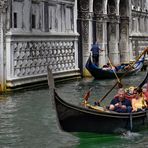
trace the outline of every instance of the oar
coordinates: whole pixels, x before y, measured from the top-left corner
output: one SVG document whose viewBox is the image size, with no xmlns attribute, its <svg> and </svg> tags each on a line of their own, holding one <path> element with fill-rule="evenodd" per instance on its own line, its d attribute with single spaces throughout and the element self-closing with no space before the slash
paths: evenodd
<svg viewBox="0 0 148 148">
<path fill-rule="evenodd" d="M 92 87 L 84 94 L 83 98 L 84 100 L 84 104 L 86 104 L 88 100 L 88 99 L 90 96 L 91 90 L 92 92 Z"/>
<path fill-rule="evenodd" d="M 118 84 L 118 80 L 109 91 L 98 101 L 98 104 L 100 104 L 108 95 L 116 86 Z M 148 47 L 146 47 L 142 53 L 141 52 L 141 56 L 140 54 L 136 59 L 136 61 L 132 62 L 134 63 L 128 64 L 132 67 L 133 67 L 137 61 L 141 58 L 142 55 L 147 53 L 148 51 Z M 127 75 L 128 71 L 126 71 L 120 78 L 120 82 L 122 78 Z"/>
<path fill-rule="evenodd" d="M 148 47 L 144 48 L 144 49 L 141 54 L 137 57 L 136 58 L 135 62 L 132 63 L 128 65 L 129 67 L 133 68 L 133 67 L 138 60 L 143 56 L 141 55 L 145 55 L 147 53 L 148 55 Z"/>
<path fill-rule="evenodd" d="M 120 88 L 123 86 L 121 82 L 121 81 L 117 75 L 117 73 L 115 71 L 114 67 L 111 62 L 110 58 L 108 56 L 109 63 L 115 75 L 115 77 L 116 77 Z"/>
</svg>

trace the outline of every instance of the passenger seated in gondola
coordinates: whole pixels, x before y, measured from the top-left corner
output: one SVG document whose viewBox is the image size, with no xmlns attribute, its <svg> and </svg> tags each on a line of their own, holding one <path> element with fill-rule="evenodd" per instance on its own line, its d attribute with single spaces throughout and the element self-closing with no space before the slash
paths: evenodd
<svg viewBox="0 0 148 148">
<path fill-rule="evenodd" d="M 141 88 L 137 89 L 137 87 L 134 91 L 135 97 L 131 100 L 132 104 L 132 112 L 139 111 L 146 109 L 147 107 L 146 100 L 145 102 L 146 99 L 143 93 L 142 94 L 142 89 Z"/>
<path fill-rule="evenodd" d="M 105 66 L 104 64 L 102 68 L 104 70 L 111 70 L 111 68 L 108 62 Z"/>
<path fill-rule="evenodd" d="M 146 101 L 148 107 L 148 83 L 147 83 L 143 86 L 142 91 L 145 97 L 145 101 Z"/>
<path fill-rule="evenodd" d="M 118 92 L 115 98 L 111 101 L 109 106 L 109 110 L 118 112 L 122 113 L 131 112 L 132 110 L 132 108 L 131 101 L 126 98 L 125 97 L 125 90 L 122 88 L 121 87 L 118 91 Z"/>
<path fill-rule="evenodd" d="M 105 66 L 104 64 L 102 68 L 104 70 L 113 70 L 117 71 L 117 68 L 114 66 L 110 66 L 110 64 L 108 62 Z"/>
<path fill-rule="evenodd" d="M 121 71 L 126 71 L 131 69 L 131 65 L 130 67 L 129 64 L 122 63 L 119 69 Z"/>
<path fill-rule="evenodd" d="M 124 65 L 124 70 L 128 71 L 129 70 L 133 69 L 133 67 L 129 65 L 125 66 Z"/>
<path fill-rule="evenodd" d="M 125 97 L 130 100 L 131 100 L 136 97 L 135 96 L 136 87 L 132 86 L 126 89 L 125 90 L 126 94 L 125 92 Z"/>
</svg>

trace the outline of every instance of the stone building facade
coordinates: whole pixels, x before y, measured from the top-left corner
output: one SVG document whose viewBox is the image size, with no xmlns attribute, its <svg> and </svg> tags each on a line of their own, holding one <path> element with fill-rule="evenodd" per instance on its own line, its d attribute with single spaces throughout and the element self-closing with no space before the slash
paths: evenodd
<svg viewBox="0 0 148 148">
<path fill-rule="evenodd" d="M 148 0 L 142 0 L 140 1 L 136 0 L 132 0 L 131 3 L 132 6 L 131 11 L 132 9 L 131 13 L 131 17 L 130 21 L 131 19 L 130 26 L 130 34 L 129 38 L 130 42 L 130 48 L 134 50 L 133 52 L 133 56 L 137 56 L 140 50 L 141 49 L 145 47 L 146 46 L 148 46 Z"/>
<path fill-rule="evenodd" d="M 1 8 L 0 19 L 0 30 L 1 28 L 0 37 L 1 40 L 0 45 L 0 54 L 1 58 L 0 67 L 1 74 L 0 79 L 1 89 L 6 90 L 14 88 L 18 88 L 31 83 L 39 83 L 47 80 L 47 64 L 52 69 L 55 78 L 60 78 L 71 77 L 75 76 L 80 75 L 78 65 L 78 57 L 77 59 L 78 51 L 78 38 L 76 17 L 77 15 L 77 6 L 75 0 L 1 0 L 0 3 Z"/>
<path fill-rule="evenodd" d="M 80 35 L 79 43 L 83 49 L 80 54 L 83 58 L 79 63 L 83 63 L 80 66 L 84 68 L 83 74 L 87 75 L 87 71 L 84 67 L 90 53 L 90 49 L 93 42 L 97 42 L 104 51 L 100 52 L 99 65 L 102 66 L 108 61 L 108 57 L 111 59 L 112 63 L 116 65 L 125 62 L 129 62 L 130 60 L 134 60 L 135 56 L 137 56 L 145 46 L 148 46 L 148 7 L 148 0 L 78 0 L 78 31 Z"/>
<path fill-rule="evenodd" d="M 78 76 L 81 74 L 86 75 L 85 64 L 89 56 L 91 46 L 93 41 L 97 41 L 100 46 L 104 51 L 100 53 L 99 64 L 100 66 L 104 64 L 108 61 L 109 56 L 113 64 L 118 64 L 122 62 L 128 62 L 134 59 L 145 46 L 148 46 L 148 0 L 1 0 L 0 3 L 0 78 L 0 89 L 3 91 L 14 88 L 18 88 L 22 86 L 28 85 L 31 83 L 39 83 L 47 80 L 47 64 L 52 69 L 55 78 L 62 78 Z"/>
</svg>

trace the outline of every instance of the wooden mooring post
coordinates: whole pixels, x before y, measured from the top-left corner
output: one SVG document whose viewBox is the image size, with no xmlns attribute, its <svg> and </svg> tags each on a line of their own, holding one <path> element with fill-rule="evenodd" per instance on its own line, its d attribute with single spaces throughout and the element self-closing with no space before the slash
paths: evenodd
<svg viewBox="0 0 148 148">
<path fill-rule="evenodd" d="M 142 71 L 146 71 L 148 66 L 148 60 L 146 60 L 145 59 L 144 64 L 141 70 Z"/>
</svg>

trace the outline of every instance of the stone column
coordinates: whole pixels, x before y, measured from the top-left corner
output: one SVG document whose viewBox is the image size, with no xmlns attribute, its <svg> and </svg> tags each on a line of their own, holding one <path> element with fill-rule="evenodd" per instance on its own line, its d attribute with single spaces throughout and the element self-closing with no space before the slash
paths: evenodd
<svg viewBox="0 0 148 148">
<path fill-rule="evenodd" d="M 49 30 L 49 20 L 48 7 L 48 2 L 45 1 L 41 2 L 42 7 L 40 9 L 42 10 L 39 10 L 43 12 L 39 13 L 43 15 L 42 18 L 42 22 L 41 20 L 42 24 L 42 31 L 44 32 L 48 32 Z"/>
<path fill-rule="evenodd" d="M 103 0 L 103 14 L 107 14 L 107 6 L 108 0 Z"/>
<path fill-rule="evenodd" d="M 108 57 L 107 44 L 107 18 L 108 20 L 107 11 L 107 6 L 108 0 L 104 0 L 103 3 L 103 7 L 102 22 L 102 29 L 103 33 L 102 36 L 103 34 L 102 39 L 102 44 L 101 42 L 102 47 L 101 47 L 103 51 L 101 52 L 100 53 L 99 62 L 99 66 L 102 66 L 107 63 L 108 60 L 107 55 Z"/>
<path fill-rule="evenodd" d="M 120 39 L 119 43 L 120 55 L 120 62 L 122 63 L 126 62 L 128 63 L 130 59 L 130 51 L 131 49 L 129 47 L 130 43 L 129 45 L 129 32 L 131 32 L 129 22 L 130 22 L 131 14 L 129 10 L 129 8 L 131 5 L 131 1 L 125 1 L 125 7 L 122 7 L 122 4 L 120 4 Z"/>
<path fill-rule="evenodd" d="M 31 15 L 32 17 L 31 11 L 32 1 L 30 0 L 24 0 L 23 15 L 24 13 L 23 17 L 23 21 L 24 27 L 26 31 L 30 31 L 32 29 L 31 26 Z"/>
<path fill-rule="evenodd" d="M 92 2 L 93 4 L 93 0 L 81 0 L 80 3 L 81 11 L 80 9 L 81 13 L 80 11 L 81 15 L 81 19 L 82 33 L 81 31 L 82 35 L 82 47 L 83 63 L 83 76 L 87 76 L 90 75 L 86 69 L 85 66 L 86 63 L 90 54 L 90 51 L 92 39 L 92 19 L 93 15 L 92 12 L 93 8 L 92 10 L 93 7 Z"/>
<path fill-rule="evenodd" d="M 6 55 L 6 39 L 5 41 L 6 37 L 5 39 L 6 28 L 7 24 L 6 26 L 6 9 L 8 6 L 8 1 L 6 0 L 2 0 L 4 1 L 0 1 L 0 93 L 4 92 L 5 90 L 6 81 L 5 77 L 6 73 L 5 69 L 6 63 L 6 59 L 5 61 L 6 57 L 5 57 Z"/>
<path fill-rule="evenodd" d="M 121 63 L 125 62 L 129 62 L 130 58 L 129 54 L 130 56 L 129 41 L 129 21 L 128 17 L 121 17 L 120 30 L 120 37 L 119 46 L 120 52 L 120 56 L 121 60 L 120 58 Z"/>
<path fill-rule="evenodd" d="M 100 48 L 104 51 L 100 52 L 99 57 L 99 66 L 103 66 L 106 62 L 107 46 L 107 16 L 103 14 L 102 15 L 98 15 L 96 19 L 96 30 L 97 42 L 99 43 L 100 47 Z"/>
<path fill-rule="evenodd" d="M 120 0 L 116 0 L 116 15 L 119 16 L 119 6 Z"/>
<path fill-rule="evenodd" d="M 120 64 L 120 59 L 119 46 L 118 48 L 119 44 L 119 18 L 120 17 L 116 16 L 112 15 L 114 16 L 110 16 L 110 23 L 108 28 L 109 34 L 108 32 L 109 38 L 109 42 L 108 40 L 109 46 L 109 55 L 110 59 L 114 65 L 116 65 Z"/>
<path fill-rule="evenodd" d="M 77 0 L 75 0 L 74 8 L 73 8 L 74 22 L 74 33 L 77 34 L 78 34 L 77 31 L 77 19 L 78 15 L 77 10 L 78 12 L 77 4 Z M 78 59 L 78 39 L 76 36 L 74 41 L 75 53 L 75 68 L 78 69 L 78 64 L 79 66 Z"/>
<path fill-rule="evenodd" d="M 133 48 L 132 41 L 132 37 L 130 37 L 129 40 L 129 59 L 133 61 L 134 60 L 133 53 Z"/>
<path fill-rule="evenodd" d="M 131 60 L 135 59 L 133 57 L 133 48 L 132 41 L 132 37 L 130 37 L 130 36 L 132 33 L 132 31 L 135 31 L 131 29 L 135 29 L 134 25 L 135 27 L 135 18 L 132 17 L 132 7 L 131 8 L 130 6 L 132 6 L 132 2 L 133 1 L 129 0 L 129 4 L 128 2 L 129 6 L 129 11 L 128 9 L 129 15 L 129 21 L 130 19 L 129 23 L 129 59 Z M 134 15 L 134 17 L 135 17 L 135 16 Z M 134 22 L 134 23 L 133 24 L 133 22 Z M 133 25 L 133 26 L 132 27 L 132 25 Z"/>
<path fill-rule="evenodd" d="M 107 50 L 107 4 L 108 0 L 104 0 L 101 7 L 102 7 L 102 8 L 101 12 L 99 7 L 95 10 L 98 11 L 94 13 L 96 13 L 96 31 L 97 41 L 100 45 L 100 46 L 103 51 L 101 53 L 100 51 L 99 58 L 99 66 L 104 66 L 102 65 L 106 64 L 107 60 L 107 53 L 108 55 Z"/>
</svg>

